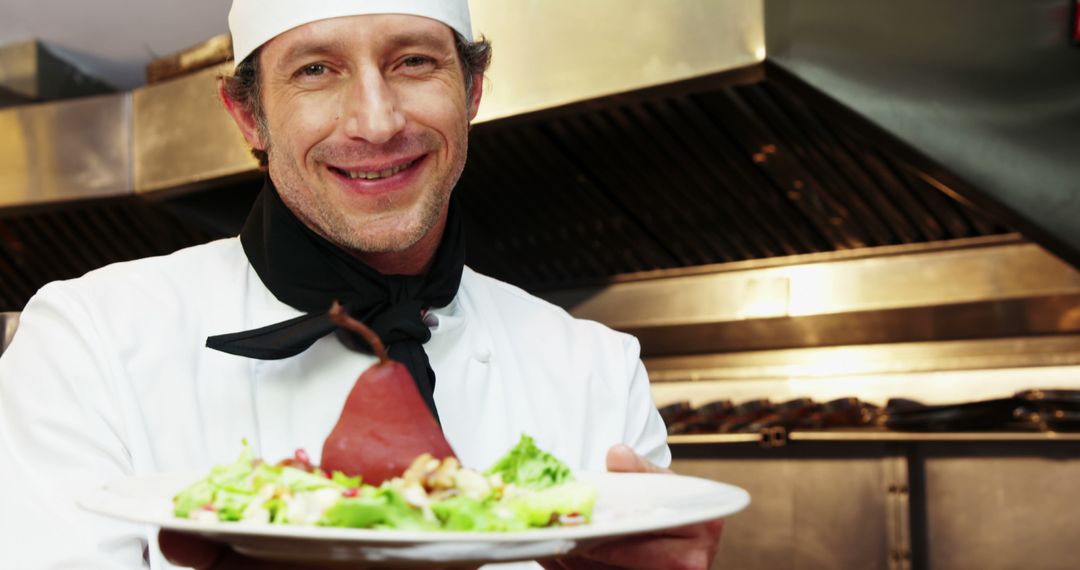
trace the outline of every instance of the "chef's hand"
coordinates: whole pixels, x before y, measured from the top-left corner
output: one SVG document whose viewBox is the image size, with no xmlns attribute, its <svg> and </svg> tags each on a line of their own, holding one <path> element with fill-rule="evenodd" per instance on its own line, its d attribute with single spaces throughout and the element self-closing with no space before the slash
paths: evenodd
<svg viewBox="0 0 1080 570">
<path fill-rule="evenodd" d="M 202 570 L 298 570 L 302 568 L 313 568 L 312 566 L 260 560 L 241 555 L 227 545 L 187 533 L 163 530 L 158 535 L 159 548 L 167 560 L 174 565 Z"/>
<path fill-rule="evenodd" d="M 607 543 L 574 557 L 557 559 L 541 562 L 547 570 L 570 570 L 590 568 L 655 569 L 681 569 L 708 570 L 717 553 L 724 519 L 718 519 L 700 524 L 630 537 Z M 610 472 L 672 473 L 671 470 L 657 466 L 624 445 L 616 445 L 609 450 L 607 457 L 607 467 Z"/>
<path fill-rule="evenodd" d="M 161 530 L 158 537 L 159 548 L 170 563 L 177 566 L 193 568 L 197 570 L 320 570 L 374 568 L 353 563 L 345 563 L 323 566 L 318 565 L 267 561 L 243 556 L 227 545 L 187 533 Z M 475 570 L 475 567 L 465 567 L 469 570 Z"/>
</svg>

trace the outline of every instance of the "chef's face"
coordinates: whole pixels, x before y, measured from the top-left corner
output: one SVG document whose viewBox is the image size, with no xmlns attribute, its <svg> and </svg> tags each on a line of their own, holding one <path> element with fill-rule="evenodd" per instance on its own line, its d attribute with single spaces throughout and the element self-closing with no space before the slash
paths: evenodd
<svg viewBox="0 0 1080 570">
<path fill-rule="evenodd" d="M 262 47 L 260 65 L 265 129 L 243 129 L 253 147 L 268 150 L 270 174 L 284 202 L 312 229 L 337 244 L 362 253 L 402 252 L 416 244 L 445 218 L 450 194 L 459 177 L 465 162 L 469 121 L 475 116 L 480 101 L 480 77 L 475 79 L 472 97 L 466 99 L 464 75 L 450 27 L 423 17 L 400 15 L 368 15 L 337 18 L 310 23 L 281 34 Z"/>
</svg>

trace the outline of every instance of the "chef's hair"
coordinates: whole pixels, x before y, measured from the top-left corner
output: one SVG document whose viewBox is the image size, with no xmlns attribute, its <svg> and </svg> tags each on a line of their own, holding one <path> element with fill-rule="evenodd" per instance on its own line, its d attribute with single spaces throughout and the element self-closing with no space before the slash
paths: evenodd
<svg viewBox="0 0 1080 570">
<path fill-rule="evenodd" d="M 264 142 L 269 142 L 269 131 L 261 101 L 261 85 L 259 77 L 259 61 L 261 47 L 255 50 L 238 65 L 232 75 L 226 75 L 222 77 L 225 93 L 228 98 L 252 114 L 255 119 L 260 136 Z M 464 76 L 466 102 L 471 101 L 474 85 L 474 75 L 485 73 L 491 61 L 491 43 L 482 37 L 475 41 L 471 41 L 454 31 L 456 47 Z M 260 166 L 264 168 L 269 164 L 266 150 L 252 149 L 252 153 L 259 162 Z"/>
</svg>

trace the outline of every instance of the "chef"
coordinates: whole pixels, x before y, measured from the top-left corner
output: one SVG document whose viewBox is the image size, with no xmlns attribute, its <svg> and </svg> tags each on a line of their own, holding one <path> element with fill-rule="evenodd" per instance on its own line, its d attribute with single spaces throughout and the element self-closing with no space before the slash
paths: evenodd
<svg viewBox="0 0 1080 570">
<path fill-rule="evenodd" d="M 465 163 L 469 126 L 480 104 L 490 45 L 473 39 L 466 0 L 235 0 L 229 17 L 236 62 L 235 74 L 221 80 L 220 99 L 267 170 L 266 182 L 239 236 L 179 251 L 171 255 L 112 265 L 70 281 L 47 284 L 29 301 L 13 342 L 0 361 L 0 498 L 5 568 L 167 568 L 172 563 L 206 568 L 265 567 L 214 543 L 105 519 L 77 508 L 79 495 L 123 477 L 158 472 L 202 471 L 235 458 L 245 438 L 260 456 L 274 460 L 304 447 L 315 461 L 358 374 L 375 361 L 365 345 L 336 331 L 325 311 L 335 299 L 381 334 L 394 358 L 408 366 L 419 390 L 463 464 L 484 468 L 526 434 L 577 470 L 661 471 L 670 461 L 664 426 L 654 406 L 636 340 L 592 322 L 576 320 L 559 308 L 465 267 L 462 214 L 452 192 Z M 577 557 L 544 563 L 557 568 L 595 567 L 599 563 L 628 568 L 707 567 L 717 548 L 721 523 L 715 522 L 615 543 Z"/>
</svg>

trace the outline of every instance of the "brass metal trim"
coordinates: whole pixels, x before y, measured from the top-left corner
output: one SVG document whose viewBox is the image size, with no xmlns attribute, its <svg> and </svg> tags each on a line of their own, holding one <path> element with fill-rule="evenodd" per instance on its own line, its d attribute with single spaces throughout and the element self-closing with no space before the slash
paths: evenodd
<svg viewBox="0 0 1080 570">
<path fill-rule="evenodd" d="M 489 72 L 478 122 L 493 120 L 656 85 L 660 85 L 760 63 L 765 60 L 764 0 L 711 0 L 707 2 L 686 2 L 682 0 L 592 0 L 584 2 L 550 0 L 524 3 L 499 0 L 474 0 L 471 4 L 473 30 L 494 42 L 496 54 Z M 629 42 L 637 44 L 633 49 L 619 49 Z M 530 37 L 533 41 L 512 41 L 522 36 Z"/>
<path fill-rule="evenodd" d="M 948 246 L 939 243 L 929 247 L 889 248 L 878 255 L 819 257 L 812 263 L 775 264 L 764 267 L 716 268 L 712 273 L 669 273 L 666 277 L 546 293 L 544 297 L 580 318 L 598 321 L 639 337 L 645 357 L 657 357 L 777 349 L 1080 333 L 1080 272 L 1038 246 L 1009 238 Z"/>
<path fill-rule="evenodd" d="M 848 431 L 834 430 L 823 431 L 793 431 L 787 433 L 787 442 L 1080 442 L 1080 433 L 1044 432 L 898 432 L 875 430 Z M 711 434 L 673 435 L 668 437 L 668 443 L 672 446 L 759 443 L 763 437 L 759 433 L 740 434 Z"/>
<path fill-rule="evenodd" d="M 134 118 L 133 127 L 133 172 L 135 193 L 147 193 L 178 188 L 193 188 L 210 181 L 256 171 L 258 166 L 245 140 L 217 98 L 216 84 L 218 76 L 229 72 L 229 64 L 222 64 L 199 71 L 180 80 L 168 81 L 135 90 L 133 97 Z"/>
<path fill-rule="evenodd" d="M 726 381 L 783 378 L 831 378 L 848 376 L 1030 367 L 1080 365 L 1080 334 L 1032 337 L 951 341 L 935 341 L 893 344 L 770 350 L 685 356 L 646 358 L 645 363 L 653 383 Z"/>
<path fill-rule="evenodd" d="M 66 101 L 20 106 L 0 110 L 0 208 L 56 203 L 74 200 L 125 195 L 131 194 L 131 131 L 131 95 L 124 94 L 91 97 Z"/>
</svg>

